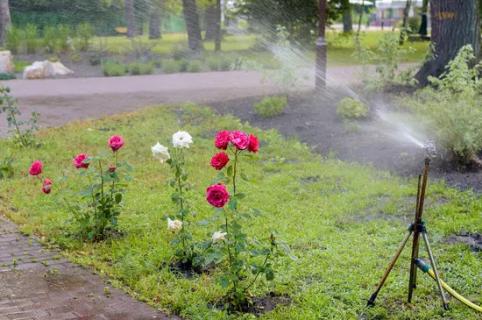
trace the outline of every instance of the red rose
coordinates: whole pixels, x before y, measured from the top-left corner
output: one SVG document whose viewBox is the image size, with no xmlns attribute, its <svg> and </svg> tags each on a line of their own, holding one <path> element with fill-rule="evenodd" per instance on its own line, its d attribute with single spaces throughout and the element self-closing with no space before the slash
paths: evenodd
<svg viewBox="0 0 482 320">
<path fill-rule="evenodd" d="M 48 194 L 51 192 L 53 182 L 50 179 L 46 178 L 43 183 L 42 190 L 43 193 Z"/>
<path fill-rule="evenodd" d="M 108 170 L 109 170 L 110 173 L 115 173 L 116 169 L 116 166 L 114 165 L 110 165 Z"/>
<path fill-rule="evenodd" d="M 229 156 L 224 152 L 220 152 L 213 156 L 211 160 L 211 166 L 217 170 L 220 170 L 224 168 L 229 161 Z"/>
<path fill-rule="evenodd" d="M 226 150 L 229 144 L 230 140 L 230 131 L 225 130 L 217 133 L 215 139 L 215 144 L 216 148 L 224 150 Z"/>
<path fill-rule="evenodd" d="M 33 176 L 37 176 L 41 174 L 43 169 L 43 165 L 41 161 L 39 160 L 35 160 L 31 165 L 29 170 L 29 174 Z"/>
<path fill-rule="evenodd" d="M 224 207 L 224 206 L 229 200 L 229 194 L 227 190 L 225 185 L 221 184 L 217 184 L 211 186 L 207 188 L 206 198 L 209 204 L 210 204 L 215 207 L 220 208 Z"/>
<path fill-rule="evenodd" d="M 230 135 L 230 142 L 239 150 L 244 150 L 248 148 L 249 142 L 249 136 L 245 133 L 241 131 L 232 131 Z"/>
<path fill-rule="evenodd" d="M 114 153 L 115 152 L 117 151 L 124 146 L 124 141 L 123 137 L 118 135 L 114 135 L 109 139 L 108 143 Z"/>
<path fill-rule="evenodd" d="M 255 153 L 258 152 L 259 148 L 259 142 L 257 137 L 251 134 L 249 136 L 249 140 L 248 151 L 251 152 Z"/>
<path fill-rule="evenodd" d="M 89 167 L 89 163 L 84 160 L 88 159 L 88 155 L 83 153 L 80 154 L 78 154 L 73 160 L 73 165 L 78 169 L 82 169 L 80 168 L 86 169 Z"/>
</svg>

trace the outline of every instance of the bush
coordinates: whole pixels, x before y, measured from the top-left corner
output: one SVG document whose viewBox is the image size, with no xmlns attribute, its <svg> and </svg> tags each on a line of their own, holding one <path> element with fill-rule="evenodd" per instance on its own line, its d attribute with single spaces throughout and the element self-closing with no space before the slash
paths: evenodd
<svg viewBox="0 0 482 320">
<path fill-rule="evenodd" d="M 79 25 L 78 24 L 76 31 L 76 35 L 78 39 L 78 50 L 83 51 L 85 51 L 89 49 L 91 40 L 94 35 L 94 30 L 91 24 L 87 23 L 83 23 Z"/>
<path fill-rule="evenodd" d="M 103 71 L 104 75 L 109 77 L 122 76 L 127 74 L 127 70 L 126 66 L 120 63 L 113 61 L 106 61 L 103 65 Z"/>
<path fill-rule="evenodd" d="M 28 61 L 20 60 L 16 60 L 15 58 L 14 63 L 15 74 L 16 73 L 22 73 L 27 66 L 31 65 L 32 64 Z"/>
<path fill-rule="evenodd" d="M 358 119 L 367 118 L 369 110 L 367 106 L 363 103 L 359 101 L 352 98 L 344 98 L 338 103 L 337 108 L 337 114 L 340 118 L 345 119 Z"/>
<path fill-rule="evenodd" d="M 11 157 L 6 157 L 0 160 L 0 179 L 5 179 L 12 178 L 14 175 L 14 170 L 13 165 L 14 159 Z"/>
<path fill-rule="evenodd" d="M 194 60 L 190 62 L 187 67 L 187 72 L 196 73 L 201 72 L 202 68 L 202 64 L 201 61 L 197 60 Z"/>
<path fill-rule="evenodd" d="M 181 61 L 177 61 L 173 59 L 169 59 L 164 61 L 163 60 L 162 69 L 164 73 L 176 73 L 181 71 Z"/>
<path fill-rule="evenodd" d="M 152 74 L 154 70 L 154 66 L 152 63 L 148 63 L 136 62 L 135 63 L 131 63 L 128 67 L 129 71 L 132 75 L 137 75 Z"/>
<path fill-rule="evenodd" d="M 453 155 L 459 161 L 463 163 L 476 162 L 480 165 L 479 153 L 482 149 L 482 86 L 478 74 L 478 66 L 471 68 L 470 64 L 475 58 L 471 46 L 465 46 L 459 52 L 456 58 L 448 64 L 446 73 L 440 79 L 430 78 L 431 86 L 417 92 L 414 97 L 406 97 L 403 101 L 409 108 L 413 108 L 418 115 L 435 134 L 437 144 Z"/>
<path fill-rule="evenodd" d="M 283 113 L 288 104 L 287 97 L 281 96 L 273 96 L 271 97 L 267 97 L 263 99 L 258 103 L 254 104 L 254 110 L 256 114 L 262 117 L 266 118 L 273 117 L 279 115 Z"/>
<path fill-rule="evenodd" d="M 71 42 L 70 35 L 71 31 L 69 27 L 65 25 L 60 25 L 56 27 L 52 26 L 45 26 L 43 34 L 43 44 L 47 52 L 52 53 L 58 53 L 66 51 L 71 48 Z"/>
<path fill-rule="evenodd" d="M 13 26 L 8 30 L 6 37 L 6 48 L 12 52 L 13 54 L 17 54 L 18 53 L 21 46 L 22 38 L 22 31 L 18 28 L 17 28 Z"/>
<path fill-rule="evenodd" d="M 27 25 L 23 31 L 23 35 L 25 43 L 25 47 L 28 54 L 33 54 L 36 52 L 38 45 L 37 36 L 38 38 L 38 29 L 36 25 L 32 24 L 27 24 Z"/>
<path fill-rule="evenodd" d="M 13 73 L 0 73 L 0 80 L 9 80 L 16 79 L 16 75 Z"/>
<path fill-rule="evenodd" d="M 225 56 L 219 55 L 213 55 L 215 56 L 210 56 L 206 58 L 206 63 L 208 68 L 212 71 L 227 71 L 231 70 L 232 63 L 232 59 L 229 58 Z"/>
</svg>

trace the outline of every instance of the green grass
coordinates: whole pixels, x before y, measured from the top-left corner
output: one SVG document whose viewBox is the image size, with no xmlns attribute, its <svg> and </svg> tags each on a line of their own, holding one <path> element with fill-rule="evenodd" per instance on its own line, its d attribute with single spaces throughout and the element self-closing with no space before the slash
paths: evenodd
<svg viewBox="0 0 482 320">
<path fill-rule="evenodd" d="M 454 300 L 449 311 L 442 312 L 435 282 L 420 273 L 413 306 L 406 305 L 409 256 L 406 250 L 378 299 L 378 306 L 372 309 L 365 308 L 366 301 L 403 236 L 413 213 L 416 181 L 398 177 L 367 167 L 324 158 L 311 152 L 309 147 L 294 140 L 287 140 L 274 131 L 261 131 L 230 117 L 214 116 L 211 110 L 192 106 L 155 108 L 96 121 L 80 122 L 40 132 L 37 138 L 43 143 L 40 149 L 16 149 L 10 141 L 0 142 L 3 152 L 15 155 L 15 172 L 24 172 L 0 183 L 1 211 L 20 225 L 23 232 L 41 235 L 47 241 L 61 245 L 71 260 L 95 268 L 99 273 L 109 275 L 115 285 L 123 287 L 136 297 L 168 312 L 179 314 L 187 319 L 247 319 L 253 317 L 238 315 L 229 316 L 212 307 L 221 297 L 222 289 L 215 281 L 218 271 L 188 279 L 172 274 L 167 266 L 172 253 L 168 243 L 171 237 L 163 217 L 175 210 L 170 198 L 171 191 L 167 183 L 171 170 L 151 157 L 150 146 L 159 141 L 168 146 L 172 133 L 182 128 L 192 134 L 194 143 L 188 154 L 188 168 L 193 186 L 191 196 L 197 212 L 196 221 L 211 217 L 214 213 L 204 200 L 204 190 L 215 178 L 216 172 L 209 167 L 210 156 L 214 153 L 213 136 L 217 130 L 238 128 L 258 134 L 262 146 L 259 155 L 243 163 L 241 170 L 251 178 L 251 182 L 241 181 L 238 188 L 247 194 L 242 204 L 262 209 L 263 215 L 254 219 L 244 230 L 263 239 L 273 229 L 290 245 L 298 260 L 283 258 L 275 265 L 278 272 L 273 285 L 258 284 L 252 292 L 260 297 L 270 291 L 291 296 L 292 303 L 264 315 L 262 319 L 475 319 L 479 316 Z M 122 134 L 127 142 L 120 157 L 127 158 L 135 168 L 126 198 L 126 207 L 119 219 L 123 237 L 97 244 L 81 244 L 63 235 L 69 211 L 60 205 L 64 197 L 70 201 L 77 199 L 67 189 L 77 190 L 85 183 L 71 164 L 72 157 L 79 152 L 93 154 L 106 150 L 106 140 L 113 134 Z M 434 252 L 444 279 L 457 290 L 477 303 L 482 304 L 481 287 L 482 254 L 471 252 L 466 245 L 446 244 L 444 237 L 463 230 L 480 232 L 482 200 L 470 192 L 458 192 L 439 183 L 431 183 L 428 192 L 426 218 Z M 49 196 L 41 195 L 39 183 L 25 174 L 30 162 L 36 159 L 44 160 L 46 175 L 54 180 L 54 192 Z M 194 233 L 195 239 L 205 239 L 217 226 L 202 226 Z"/>
<path fill-rule="evenodd" d="M 250 50 L 256 43 L 257 36 L 253 34 L 246 35 L 231 35 L 224 37 L 222 44 L 222 51 L 229 53 L 236 54 L 240 57 L 256 60 L 258 62 L 271 68 L 278 64 L 270 52 L 254 52 Z M 355 49 L 352 36 L 345 36 L 338 32 L 327 32 L 328 50 L 328 61 L 329 65 L 353 65 L 360 64 L 353 55 Z M 146 46 L 152 46 L 152 52 L 164 56 L 168 56 L 176 50 L 187 47 L 187 34 L 173 33 L 175 34 L 165 34 L 162 39 L 156 40 L 149 40 L 147 36 L 137 37 L 136 41 Z M 93 48 L 102 48 L 115 55 L 124 54 L 128 52 L 132 47 L 130 40 L 124 36 L 118 36 L 114 37 L 98 37 L 93 39 Z M 429 42 L 406 42 L 404 46 L 415 49 L 402 58 L 403 62 L 421 62 L 427 54 Z M 372 31 L 362 33 L 362 46 L 374 49 L 383 35 L 383 31 Z M 212 41 L 208 41 L 203 44 L 207 52 L 214 52 L 214 45 Z M 314 51 L 310 48 L 306 53 L 309 60 L 314 60 Z"/>
</svg>

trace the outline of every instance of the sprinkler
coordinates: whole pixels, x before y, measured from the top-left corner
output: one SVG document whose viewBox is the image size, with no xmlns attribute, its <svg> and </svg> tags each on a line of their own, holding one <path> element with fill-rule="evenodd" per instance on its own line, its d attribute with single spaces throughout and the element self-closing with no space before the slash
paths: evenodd
<svg viewBox="0 0 482 320">
<path fill-rule="evenodd" d="M 424 144 L 423 148 L 425 152 L 427 158 L 435 158 L 437 155 L 437 150 L 434 141 L 430 140 L 429 140 Z"/>
</svg>

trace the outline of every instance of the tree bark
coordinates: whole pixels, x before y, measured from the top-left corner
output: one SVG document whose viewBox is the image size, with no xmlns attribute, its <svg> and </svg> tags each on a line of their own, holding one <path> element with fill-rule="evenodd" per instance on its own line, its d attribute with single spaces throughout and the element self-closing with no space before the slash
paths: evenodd
<svg viewBox="0 0 482 320">
<path fill-rule="evenodd" d="M 216 23 L 217 23 L 216 19 L 217 9 L 216 3 L 213 4 L 208 6 L 205 11 L 205 19 L 206 31 L 205 35 L 204 40 L 213 40 L 215 39 L 216 31 Z"/>
<path fill-rule="evenodd" d="M 475 56 L 479 58 L 480 52 L 480 28 L 479 5 L 479 0 L 431 0 L 431 13 L 432 21 L 431 38 L 434 52 L 431 59 L 426 62 L 417 73 L 416 78 L 421 86 L 427 86 L 429 76 L 439 77 L 445 70 L 446 65 L 456 56 L 461 47 L 470 44 L 474 50 Z"/>
<path fill-rule="evenodd" d="M 422 39 L 426 39 L 428 34 L 427 27 L 428 29 L 428 6 L 429 0 L 423 0 L 423 4 L 421 10 L 421 22 L 419 32 L 419 34 Z"/>
<path fill-rule="evenodd" d="M 318 29 L 318 38 L 316 42 L 316 57 L 315 86 L 318 91 L 322 90 L 326 88 L 326 81 L 327 59 L 327 43 L 325 37 L 326 32 L 327 14 L 327 0 L 319 0 L 318 16 L 319 20 Z"/>
<path fill-rule="evenodd" d="M 343 0 L 342 7 L 343 5 L 343 32 L 345 33 L 349 33 L 353 31 L 352 13 L 352 9 L 349 0 Z"/>
<path fill-rule="evenodd" d="M 4 45 L 6 38 L 7 32 L 11 25 L 11 20 L 9 4 L 9 0 L 0 0 L 0 44 Z"/>
<path fill-rule="evenodd" d="M 403 11 L 403 16 L 402 25 L 400 33 L 399 44 L 402 45 L 403 45 L 406 35 L 407 37 L 407 33 L 408 17 L 409 13 L 412 3 L 412 1 L 411 0 L 407 0 Z"/>
<path fill-rule="evenodd" d="M 136 23 L 134 0 L 125 0 L 125 18 L 127 26 L 127 37 L 133 37 L 135 36 L 137 32 Z"/>
<path fill-rule="evenodd" d="M 202 41 L 200 25 L 199 21 L 199 17 L 197 9 L 197 5 L 195 0 L 183 0 L 183 12 L 185 20 L 188 37 L 188 44 L 190 49 L 196 52 L 200 52 L 203 48 Z"/>
<path fill-rule="evenodd" d="M 221 27 L 222 11 L 221 4 L 221 0 L 216 0 L 216 24 L 215 43 L 215 51 L 217 52 L 221 51 L 222 31 Z"/>
<path fill-rule="evenodd" d="M 159 2 L 154 2 L 152 3 L 151 12 L 149 18 L 149 38 L 152 39 L 160 39 L 161 37 L 161 3 Z"/>
</svg>

